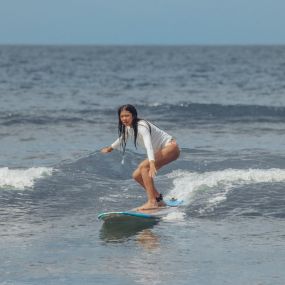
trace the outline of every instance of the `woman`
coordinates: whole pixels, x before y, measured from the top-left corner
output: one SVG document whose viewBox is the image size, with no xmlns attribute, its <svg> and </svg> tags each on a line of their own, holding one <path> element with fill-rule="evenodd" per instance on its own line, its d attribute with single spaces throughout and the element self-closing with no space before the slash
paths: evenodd
<svg viewBox="0 0 285 285">
<path fill-rule="evenodd" d="M 135 147 L 139 145 L 146 149 L 148 158 L 141 162 L 133 173 L 133 178 L 146 190 L 148 201 L 136 210 L 146 210 L 155 209 L 162 206 L 165 206 L 162 195 L 157 190 L 154 185 L 154 178 L 160 168 L 169 163 L 175 160 L 179 157 L 180 151 L 178 145 L 173 137 L 172 137 L 165 132 L 149 122 L 145 120 L 138 118 L 136 109 L 133 105 L 128 104 L 121 106 L 118 110 L 118 117 L 119 121 L 118 126 L 119 137 L 111 146 L 103 148 L 100 152 L 104 153 L 108 153 L 115 149 L 122 147 L 124 153 L 125 153 L 126 143 L 129 137 L 133 138 Z"/>
</svg>

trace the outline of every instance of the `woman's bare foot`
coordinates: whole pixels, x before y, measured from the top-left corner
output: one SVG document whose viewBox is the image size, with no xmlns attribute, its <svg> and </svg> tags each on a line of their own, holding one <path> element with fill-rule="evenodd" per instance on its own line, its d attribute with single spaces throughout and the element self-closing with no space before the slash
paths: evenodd
<svg viewBox="0 0 285 285">
<path fill-rule="evenodd" d="M 152 210 L 159 209 L 160 207 L 164 207 L 167 205 L 163 202 L 165 201 L 158 201 L 160 202 L 155 201 L 151 202 L 153 201 L 149 201 L 147 202 L 141 206 L 135 209 L 137 211 L 148 210 Z"/>
</svg>

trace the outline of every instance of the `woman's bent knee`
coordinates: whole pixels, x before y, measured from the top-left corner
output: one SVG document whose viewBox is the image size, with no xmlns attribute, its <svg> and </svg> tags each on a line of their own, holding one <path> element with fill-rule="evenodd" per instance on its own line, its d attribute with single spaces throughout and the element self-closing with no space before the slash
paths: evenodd
<svg viewBox="0 0 285 285">
<path fill-rule="evenodd" d="M 136 180 L 140 177 L 138 176 L 141 176 L 140 171 L 141 170 L 137 169 L 132 173 L 132 178 Z"/>
<path fill-rule="evenodd" d="M 140 174 L 145 173 L 143 172 L 149 171 L 150 167 L 149 168 L 149 163 L 148 162 L 146 163 L 141 163 L 140 167 L 139 165 L 139 170 Z"/>
</svg>

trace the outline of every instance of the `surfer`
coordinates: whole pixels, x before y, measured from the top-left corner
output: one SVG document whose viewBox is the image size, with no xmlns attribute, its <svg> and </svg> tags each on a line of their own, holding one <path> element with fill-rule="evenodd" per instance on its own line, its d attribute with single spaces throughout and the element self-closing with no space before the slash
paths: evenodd
<svg viewBox="0 0 285 285">
<path fill-rule="evenodd" d="M 177 159 L 180 154 L 180 150 L 175 139 L 165 132 L 153 124 L 143 119 L 138 118 L 136 108 L 129 104 L 121 106 L 118 110 L 118 129 L 119 137 L 111 146 L 105 147 L 100 151 L 103 153 L 108 153 L 121 147 L 123 151 L 123 158 L 125 153 L 126 143 L 128 138 L 133 138 L 135 147 L 137 147 L 137 144 L 145 148 L 147 152 L 148 159 L 146 159 L 141 162 L 133 173 L 132 177 L 146 190 L 148 202 L 137 208 L 137 210 L 146 210 L 155 209 L 159 207 L 165 206 L 162 194 L 158 192 L 154 184 L 153 178 L 156 176 L 158 170 L 165 165 Z"/>
</svg>

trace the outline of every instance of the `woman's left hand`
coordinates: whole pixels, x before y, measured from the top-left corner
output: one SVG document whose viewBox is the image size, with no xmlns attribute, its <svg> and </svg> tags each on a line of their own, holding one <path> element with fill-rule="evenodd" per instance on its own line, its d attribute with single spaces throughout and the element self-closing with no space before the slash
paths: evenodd
<svg viewBox="0 0 285 285">
<path fill-rule="evenodd" d="M 156 176 L 157 172 L 155 165 L 155 162 L 153 161 L 148 162 L 150 163 L 149 176 L 153 178 Z"/>
</svg>

